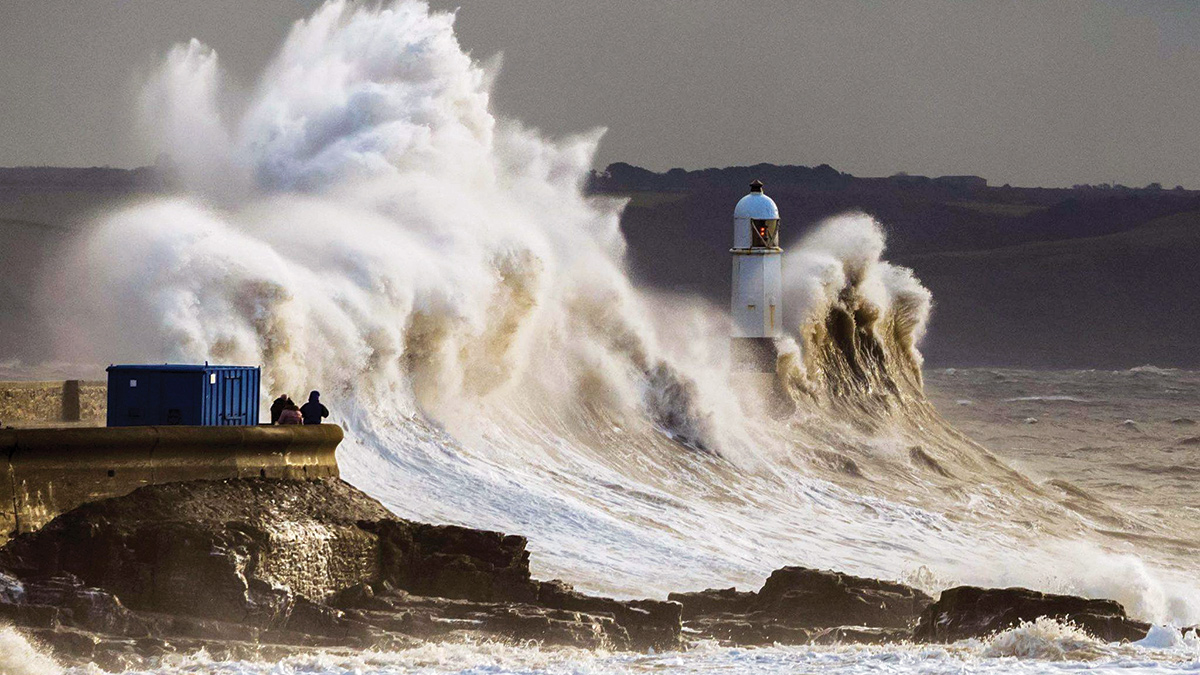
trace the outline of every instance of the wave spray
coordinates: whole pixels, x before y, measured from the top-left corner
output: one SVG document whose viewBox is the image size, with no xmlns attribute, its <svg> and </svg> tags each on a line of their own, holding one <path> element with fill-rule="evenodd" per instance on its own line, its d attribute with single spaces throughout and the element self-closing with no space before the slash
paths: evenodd
<svg viewBox="0 0 1200 675">
<path fill-rule="evenodd" d="M 775 375 L 794 412 L 783 418 L 762 412 L 769 395 L 729 375 L 729 317 L 692 299 L 659 296 L 634 287 L 625 271 L 619 200 L 588 196 L 583 187 L 601 131 L 553 140 L 491 111 L 489 100 L 499 63 L 480 64 L 463 51 L 453 32 L 454 16 L 408 1 L 372 6 L 334 0 L 296 24 L 246 100 L 229 103 L 217 54 L 195 40 L 170 51 L 141 101 L 152 140 L 171 155 L 177 194 L 104 216 L 78 245 L 45 294 L 64 321 L 60 352 L 96 363 L 160 360 L 262 364 L 269 395 L 319 388 L 348 436 L 338 455 L 343 475 L 404 516 L 528 534 L 538 577 L 561 577 L 589 590 L 639 596 L 728 584 L 756 587 L 771 569 L 790 563 L 826 567 L 937 586 L 946 582 L 1013 583 L 1115 596 L 1145 618 L 1196 622 L 1200 617 L 1196 588 L 1147 562 L 1135 598 L 1112 566 L 1074 566 L 1064 547 L 1088 546 L 1098 559 L 1119 561 L 1093 532 L 1101 514 L 1074 510 L 945 424 L 923 397 L 918 344 L 930 314 L 931 297 L 909 271 L 885 262 L 883 229 L 869 216 L 854 213 L 821 224 L 783 260 L 786 313 L 792 322 Z M 1150 553 L 1163 568 L 1173 564 L 1168 553 Z"/>
</svg>

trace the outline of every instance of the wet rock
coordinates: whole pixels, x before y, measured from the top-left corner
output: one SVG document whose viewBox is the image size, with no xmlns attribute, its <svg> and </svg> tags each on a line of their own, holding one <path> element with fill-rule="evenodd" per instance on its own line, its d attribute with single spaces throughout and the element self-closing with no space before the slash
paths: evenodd
<svg viewBox="0 0 1200 675">
<path fill-rule="evenodd" d="M 359 583 L 342 590 L 333 595 L 328 601 L 331 606 L 347 609 L 352 608 L 367 608 L 371 607 L 375 598 L 375 591 L 369 583 Z"/>
<path fill-rule="evenodd" d="M 856 626 L 907 628 L 933 600 L 927 594 L 902 584 L 800 567 L 785 567 L 773 572 L 759 592 L 754 607 L 790 624 L 815 627 Z"/>
<path fill-rule="evenodd" d="M 1021 588 L 992 589 L 964 586 L 943 591 L 938 601 L 926 608 L 914 630 L 914 639 L 929 642 L 951 642 L 968 638 L 981 638 L 1026 622 L 1045 617 L 1072 623 L 1099 638 L 1108 641 L 1137 640 L 1146 635 L 1150 625 L 1129 618 L 1120 603 L 1112 600 L 1087 599 L 1074 596 L 1048 594 Z"/>
<path fill-rule="evenodd" d="M 379 542 L 381 579 L 414 594 L 482 601 L 530 602 L 537 598 L 537 585 L 531 580 L 526 538 L 518 536 L 453 526 L 437 526 L 388 518 L 373 522 L 361 522 L 360 527 L 377 535 Z"/>
<path fill-rule="evenodd" d="M 631 645 L 628 632 L 611 616 L 561 610 L 520 603 L 484 603 L 464 600 L 411 595 L 401 590 L 378 592 L 371 602 L 373 609 L 353 610 L 347 612 L 357 619 L 385 630 L 398 632 L 430 640 L 442 640 L 471 635 L 518 642 L 531 640 L 548 644 L 595 648 L 629 649 Z"/>
<path fill-rule="evenodd" d="M 335 608 L 313 602 L 302 597 L 296 599 L 291 608 L 287 619 L 283 626 L 284 630 L 309 635 L 317 635 L 338 638 L 344 640 L 354 629 L 355 625 L 362 625 L 347 619 L 344 612 Z"/>
<path fill-rule="evenodd" d="M 460 527 L 422 524 L 394 518 L 382 505 L 340 480 L 292 481 L 254 479 L 150 485 L 125 496 L 85 505 L 55 519 L 40 530 L 13 538 L 0 551 L 0 614 L 23 628 L 63 633 L 58 650 L 124 668 L 171 651 L 206 649 L 210 654 L 243 652 L 241 645 L 311 648 L 400 649 L 424 639 L 481 638 L 622 649 L 672 648 L 680 644 L 680 605 L 671 602 L 614 600 L 583 595 L 562 584 L 533 581 L 524 537 Z"/>
<path fill-rule="evenodd" d="M 65 574 L 53 577 L 29 579 L 23 582 L 23 593 L 13 603 L 0 601 L 0 613 L 19 625 L 41 628 L 71 627 L 95 632 L 134 637 L 150 635 L 150 626 L 146 621 L 124 607 L 114 595 L 101 589 L 89 587 L 74 575 Z"/>
<path fill-rule="evenodd" d="M 843 626 L 819 630 L 811 639 L 812 644 L 826 645 L 843 644 L 867 644 L 872 645 L 893 644 L 905 642 L 911 639 L 911 630 L 907 628 L 890 628 L 855 626 Z"/>
<path fill-rule="evenodd" d="M 25 590 L 21 581 L 13 576 L 0 572 L 0 603 L 13 604 L 23 602 Z"/>
<path fill-rule="evenodd" d="M 54 655 L 72 657 L 83 660 L 91 660 L 95 658 L 96 649 L 101 640 L 96 634 L 84 631 L 67 628 L 52 629 L 37 627 L 24 631 L 40 645 L 49 648 Z"/>
<path fill-rule="evenodd" d="M 749 591 L 738 591 L 735 587 L 725 589 L 709 589 L 697 592 L 679 593 L 670 593 L 667 599 L 681 603 L 683 620 L 688 621 L 711 615 L 724 614 L 744 614 L 750 611 L 757 594 Z"/>
<path fill-rule="evenodd" d="M 186 616 L 168 616 L 159 616 L 159 634 L 167 634 L 176 639 L 224 642 L 231 641 L 259 641 L 262 631 L 255 627 L 239 623 Z"/>
<path fill-rule="evenodd" d="M 818 640 L 878 642 L 893 640 L 899 635 L 907 636 L 909 628 L 932 599 L 925 593 L 902 584 L 801 567 L 786 567 L 775 571 L 758 592 L 740 592 L 735 589 L 712 589 L 696 593 L 678 593 L 668 597 L 683 604 L 683 616 L 690 634 L 735 644 L 805 644 Z"/>
<path fill-rule="evenodd" d="M 0 565 L 24 578 L 73 574 L 91 586 L 105 588 L 132 609 L 224 619 L 232 618 L 261 627 L 271 627 L 286 619 L 295 594 L 320 600 L 339 589 L 379 577 L 377 537 L 356 526 L 359 519 L 388 517 L 386 508 L 341 481 L 306 482 L 294 481 L 246 480 L 238 481 L 200 481 L 149 486 L 126 496 L 84 505 L 53 520 L 40 530 L 13 538 L 0 552 Z"/>
<path fill-rule="evenodd" d="M 61 612 L 59 608 L 46 605 L 10 604 L 0 604 L 0 618 L 17 625 L 38 628 L 54 629 L 62 625 L 61 618 Z"/>
<path fill-rule="evenodd" d="M 722 644 L 739 645 L 805 645 L 811 642 L 816 629 L 785 625 L 760 615 L 752 616 L 731 614 L 696 618 L 685 623 L 686 636 L 695 639 L 707 639 L 716 640 Z"/>
<path fill-rule="evenodd" d="M 678 648 L 680 643 L 682 605 L 673 601 L 639 600 L 619 601 L 608 598 L 588 596 L 573 590 L 571 586 L 559 580 L 539 583 L 537 604 L 550 608 L 613 617 L 628 633 L 630 647 L 637 650 L 654 649 L 661 650 Z"/>
</svg>

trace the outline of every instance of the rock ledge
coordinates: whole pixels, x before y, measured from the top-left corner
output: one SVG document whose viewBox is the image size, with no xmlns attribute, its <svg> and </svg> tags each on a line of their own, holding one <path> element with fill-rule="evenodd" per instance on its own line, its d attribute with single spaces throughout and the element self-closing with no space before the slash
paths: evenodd
<svg viewBox="0 0 1200 675">
<path fill-rule="evenodd" d="M 561 582 L 532 580 L 524 537 L 453 526 L 437 526 L 399 519 L 362 492 L 338 479 L 303 481 L 246 479 L 173 483 L 144 487 L 126 496 L 86 504 L 56 518 L 40 530 L 15 537 L 0 550 L 0 615 L 33 633 L 65 661 L 129 668 L 166 653 L 206 649 L 216 657 L 242 658 L 268 650 L 324 648 L 399 648 L 427 640 L 483 638 L 618 649 L 671 649 L 681 646 L 680 604 L 653 600 L 621 601 L 581 594 Z"/>
</svg>

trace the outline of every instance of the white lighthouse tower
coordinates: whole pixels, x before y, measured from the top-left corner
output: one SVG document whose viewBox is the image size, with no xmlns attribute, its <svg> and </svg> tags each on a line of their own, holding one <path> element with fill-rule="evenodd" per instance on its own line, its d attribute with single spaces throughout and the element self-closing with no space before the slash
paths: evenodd
<svg viewBox="0 0 1200 675">
<path fill-rule="evenodd" d="M 734 212 L 734 242 L 732 250 L 732 277 L 731 316 L 733 322 L 731 348 L 733 368 L 742 371 L 775 372 L 776 339 L 782 336 L 781 249 L 779 245 L 779 211 L 774 201 L 762 192 L 763 184 L 756 180 L 750 184 L 750 192 L 737 203 Z"/>
</svg>

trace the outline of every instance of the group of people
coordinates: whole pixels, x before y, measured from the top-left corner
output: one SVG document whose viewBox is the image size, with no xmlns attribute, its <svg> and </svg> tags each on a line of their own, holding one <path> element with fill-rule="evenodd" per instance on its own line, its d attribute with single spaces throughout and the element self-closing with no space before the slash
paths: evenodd
<svg viewBox="0 0 1200 675">
<path fill-rule="evenodd" d="M 282 394 L 271 404 L 271 424 L 288 425 L 300 425 L 321 424 L 322 419 L 329 417 L 329 411 L 320 401 L 320 394 L 317 390 L 309 393 L 309 401 L 302 406 L 297 406 L 288 395 Z"/>
</svg>

